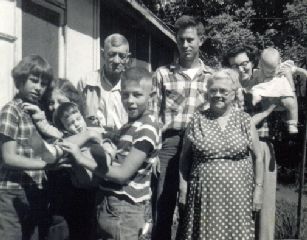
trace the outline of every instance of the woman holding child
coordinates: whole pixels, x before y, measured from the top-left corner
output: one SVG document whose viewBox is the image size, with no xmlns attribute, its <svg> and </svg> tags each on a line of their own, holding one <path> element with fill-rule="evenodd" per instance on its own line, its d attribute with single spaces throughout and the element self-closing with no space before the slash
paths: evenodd
<svg viewBox="0 0 307 240">
<path fill-rule="evenodd" d="M 94 226 L 95 214 L 95 200 L 96 186 L 89 179 L 85 171 L 74 165 L 71 165 L 73 161 L 70 156 L 62 157 L 63 152 L 57 144 L 51 144 L 49 149 L 55 148 L 57 155 L 61 160 L 54 160 L 61 169 L 56 169 L 56 171 L 48 171 L 48 183 L 50 210 L 52 218 L 48 239 L 51 240 L 67 239 L 68 235 L 72 239 L 92 239 L 91 235 L 95 232 Z M 63 79 L 57 79 L 50 90 L 45 93 L 42 107 L 45 111 L 45 113 L 40 110 L 36 105 L 24 104 L 24 109 L 31 114 L 36 126 L 44 138 L 50 143 L 55 143 L 63 138 L 76 142 L 80 145 L 84 145 L 90 137 L 88 136 L 86 131 L 83 131 L 78 134 L 70 134 L 69 129 L 65 129 L 60 122 L 59 118 L 63 117 L 63 111 L 60 112 L 59 108 L 64 107 L 69 103 L 79 114 L 77 117 L 81 119 L 84 112 L 84 101 L 82 96 L 69 80 Z M 61 163 L 69 162 L 70 168 L 63 168 Z M 42 153 L 43 156 L 48 149 L 44 149 Z M 71 119 L 76 117 L 72 113 Z M 65 119 L 66 123 L 70 119 Z"/>
<path fill-rule="evenodd" d="M 85 187 L 81 184 L 78 184 L 78 182 L 72 173 L 72 169 L 62 169 L 55 171 L 48 171 L 48 177 L 50 206 L 53 217 L 52 227 L 48 239 L 51 240 L 65 239 L 68 233 L 70 239 L 92 239 L 95 231 L 95 203 L 96 187 Z M 65 103 L 70 102 L 76 105 L 82 115 L 84 114 L 85 102 L 81 94 L 68 79 L 58 79 L 54 84 L 52 90 L 47 92 L 45 98 L 45 105 L 44 107 L 47 118 L 49 122 L 53 122 L 55 113 L 62 104 Z M 61 132 L 62 136 L 66 137 L 68 136 L 63 135 L 63 130 L 57 126 L 56 133 L 57 129 Z M 62 219 L 64 217 L 68 226 L 66 227 Z"/>
<path fill-rule="evenodd" d="M 180 161 L 180 202 L 186 204 L 181 221 L 181 226 L 178 235 L 178 239 L 206 239 L 210 240 L 219 239 L 254 239 L 254 223 L 251 211 L 261 209 L 261 202 L 263 170 L 259 148 L 259 142 L 257 133 L 249 115 L 235 108 L 233 104 L 239 84 L 238 74 L 230 69 L 221 69 L 213 74 L 207 83 L 209 109 L 201 109 L 195 113 L 187 129 L 184 147 Z M 253 168 L 255 163 L 255 179 L 253 179 Z M 193 157 L 192 164 L 189 157 L 191 153 Z M 251 152 L 254 157 L 254 164 L 251 156 Z M 187 193 L 187 184 L 189 188 Z"/>
</svg>

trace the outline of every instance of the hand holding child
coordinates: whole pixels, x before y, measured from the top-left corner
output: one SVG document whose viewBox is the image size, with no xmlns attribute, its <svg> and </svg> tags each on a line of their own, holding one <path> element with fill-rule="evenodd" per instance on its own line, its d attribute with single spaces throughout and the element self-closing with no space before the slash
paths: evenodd
<svg viewBox="0 0 307 240">
<path fill-rule="evenodd" d="M 77 145 L 68 141 L 65 141 L 64 139 L 64 141 L 57 143 L 64 151 L 70 153 L 76 159 L 77 163 L 81 163 L 82 161 L 82 153 L 80 147 Z"/>
<path fill-rule="evenodd" d="M 93 129 L 88 129 L 85 134 L 86 134 L 86 138 L 89 140 L 91 140 L 95 142 L 100 143 L 102 142 L 102 133 L 104 133 L 103 131 L 99 132 Z"/>
<path fill-rule="evenodd" d="M 29 112 L 32 116 L 32 118 L 34 121 L 38 121 L 45 120 L 46 118 L 44 111 L 42 111 L 39 107 L 39 106 L 33 104 L 27 103 L 23 103 L 22 106 L 25 111 Z"/>
</svg>

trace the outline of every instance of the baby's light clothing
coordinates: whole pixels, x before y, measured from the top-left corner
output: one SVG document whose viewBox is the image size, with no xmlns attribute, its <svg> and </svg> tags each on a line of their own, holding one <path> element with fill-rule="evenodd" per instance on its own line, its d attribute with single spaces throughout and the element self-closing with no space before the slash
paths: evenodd
<svg viewBox="0 0 307 240">
<path fill-rule="evenodd" d="M 279 97 L 295 97 L 295 94 L 288 80 L 285 76 L 280 76 L 272 78 L 270 81 L 260 83 L 252 87 L 250 91 L 253 95 L 253 96 L 270 97 L 278 98 Z"/>
</svg>

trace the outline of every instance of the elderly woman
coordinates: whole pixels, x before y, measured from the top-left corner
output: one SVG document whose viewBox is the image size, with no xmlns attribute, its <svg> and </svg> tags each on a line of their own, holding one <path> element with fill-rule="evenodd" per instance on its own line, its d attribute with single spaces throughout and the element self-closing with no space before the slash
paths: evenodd
<svg viewBox="0 0 307 240">
<path fill-rule="evenodd" d="M 186 138 L 180 161 L 180 204 L 186 204 L 181 217 L 181 226 L 177 236 L 179 240 L 185 239 L 227 240 L 232 239 L 245 240 L 254 239 L 254 224 L 252 212 L 261 208 L 261 201 L 263 174 L 263 164 L 261 160 L 261 153 L 257 133 L 249 115 L 237 109 L 234 105 L 237 89 L 239 87 L 238 74 L 230 69 L 221 69 L 213 74 L 207 84 L 209 108 L 200 110 L 195 113 L 186 132 Z M 187 184 L 189 188 L 187 193 Z"/>
</svg>

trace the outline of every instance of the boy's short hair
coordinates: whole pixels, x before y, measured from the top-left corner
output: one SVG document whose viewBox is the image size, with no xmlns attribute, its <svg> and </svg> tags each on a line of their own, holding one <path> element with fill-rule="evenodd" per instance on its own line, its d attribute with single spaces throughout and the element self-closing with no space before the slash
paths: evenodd
<svg viewBox="0 0 307 240">
<path fill-rule="evenodd" d="M 48 87 L 49 87 L 53 79 L 53 72 L 52 68 L 48 62 L 45 59 L 38 55 L 29 55 L 25 57 L 12 69 L 11 74 L 14 80 L 14 84 L 18 90 L 20 86 L 24 85 L 26 81 L 30 74 L 32 74 L 41 78 L 48 81 Z"/>
<path fill-rule="evenodd" d="M 187 15 L 183 15 L 177 19 L 174 25 L 176 36 L 179 31 L 180 30 L 185 29 L 191 27 L 195 27 L 197 31 L 198 36 L 200 36 L 200 37 L 204 35 L 205 31 L 203 23 L 194 17 L 192 16 Z"/>
<path fill-rule="evenodd" d="M 257 49 L 247 46 L 243 45 L 239 45 L 229 49 L 223 57 L 222 62 L 222 66 L 227 68 L 231 67 L 229 63 L 229 59 L 232 58 L 233 58 L 240 54 L 245 53 L 247 53 L 246 54 L 251 62 L 252 62 L 254 66 L 257 66 L 258 63 L 259 53 Z"/>
<path fill-rule="evenodd" d="M 139 83 L 144 80 L 147 82 L 152 82 L 152 75 L 147 69 L 140 67 L 130 67 L 123 72 L 121 76 L 122 81 L 131 81 L 131 80 L 135 81 Z"/>
<path fill-rule="evenodd" d="M 54 123 L 57 128 L 62 131 L 65 130 L 66 130 L 62 122 L 62 119 L 65 118 L 69 117 L 71 115 L 79 112 L 80 114 L 80 111 L 78 107 L 75 103 L 70 102 L 61 103 L 55 112 L 53 118 Z"/>
</svg>

